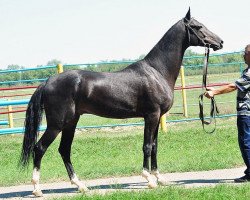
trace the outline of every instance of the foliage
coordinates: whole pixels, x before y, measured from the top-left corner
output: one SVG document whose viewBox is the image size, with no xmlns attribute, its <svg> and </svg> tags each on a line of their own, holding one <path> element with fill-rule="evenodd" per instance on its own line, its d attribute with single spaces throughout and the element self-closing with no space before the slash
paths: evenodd
<svg viewBox="0 0 250 200">
<path fill-rule="evenodd" d="M 54 66 L 53 68 L 49 68 L 34 70 L 23 71 L 17 72 L 5 73 L 1 74 L 0 72 L 0 82 L 2 82 L 1 86 L 2 85 L 13 86 L 15 85 L 22 84 L 22 81 L 28 80 L 32 80 L 29 82 L 24 84 L 28 84 L 31 85 L 39 83 L 45 80 L 51 76 L 56 74 L 57 72 L 56 65 L 60 63 L 61 63 L 61 61 L 54 59 L 52 60 L 47 62 L 46 66 Z M 12 70 L 25 69 L 24 67 L 16 65 L 9 65 L 7 68 L 7 70 Z M 69 67 L 64 67 L 64 70 L 79 69 L 79 66 L 71 66 Z M 42 67 L 44 66 L 39 65 L 35 66 L 38 68 Z M 37 80 L 37 79 L 41 79 L 42 80 Z M 3 83 L 3 82 L 7 82 L 8 83 Z M 14 82 L 17 81 L 19 82 Z M 1 73 L 1 69 L 0 71 Z"/>
<path fill-rule="evenodd" d="M 61 63 L 61 61 L 56 59 L 53 59 L 47 62 L 48 67 L 49 66 L 56 65 Z"/>
<path fill-rule="evenodd" d="M 230 54 L 222 55 L 217 54 L 219 55 L 214 54 L 214 55 L 209 57 L 209 64 L 208 73 L 211 74 L 230 73 L 236 72 L 240 72 L 244 68 L 243 59 L 243 58 L 240 52 Z M 191 50 L 187 50 L 185 53 L 183 62 L 183 66 L 185 67 L 185 75 L 189 76 L 192 75 L 201 75 L 203 72 L 204 54 L 200 54 L 196 53 Z"/>
<path fill-rule="evenodd" d="M 209 69 L 209 74 L 221 74 L 225 69 L 227 73 L 234 72 L 238 72 L 244 68 L 243 59 L 242 55 L 239 53 L 230 54 L 217 56 L 210 56 L 209 61 L 210 66 Z M 56 66 L 53 68 L 43 69 L 32 71 L 17 72 L 7 73 L 0 74 L 0 82 L 17 81 L 22 80 L 45 79 L 57 73 L 56 65 L 62 62 L 56 59 L 51 59 L 53 60 L 48 61 L 47 66 Z M 198 75 L 202 74 L 202 71 L 204 55 L 192 51 L 188 49 L 185 53 L 183 61 L 183 65 L 185 66 L 185 75 L 189 76 L 190 75 Z M 84 69 L 87 70 L 101 72 L 111 72 L 118 71 L 124 68 L 134 61 L 130 59 L 123 59 L 119 61 L 115 60 L 107 61 L 102 61 L 98 64 L 91 64 L 87 65 Z M 64 71 L 75 69 L 83 69 L 79 65 L 72 66 L 74 65 L 66 66 L 64 67 Z M 25 67 L 17 65 L 8 65 L 7 70 L 24 69 Z M 9 83 L 4 85 L 15 85 L 20 83 L 13 82 L 15 83 Z M 144 55 L 141 55 L 137 60 L 144 58 Z M 35 84 L 40 80 L 35 82 L 31 82 L 28 84 Z M 40 65 L 36 67 L 41 67 Z"/>
<path fill-rule="evenodd" d="M 118 71 L 123 69 L 131 63 L 135 61 L 133 60 L 127 59 L 123 59 L 120 61 L 113 60 L 109 61 L 103 61 L 99 62 L 102 64 L 94 65 L 88 65 L 86 68 L 86 70 L 94 71 L 99 72 L 111 72 Z M 111 64 L 115 62 L 116 62 L 115 64 Z M 121 63 L 116 63 L 119 62 Z M 104 64 L 107 63 L 109 64 Z"/>
</svg>

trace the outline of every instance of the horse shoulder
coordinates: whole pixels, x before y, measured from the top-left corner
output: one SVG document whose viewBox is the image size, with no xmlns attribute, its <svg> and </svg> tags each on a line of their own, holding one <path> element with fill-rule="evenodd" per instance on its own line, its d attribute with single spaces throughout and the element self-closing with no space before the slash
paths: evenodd
<svg viewBox="0 0 250 200">
<path fill-rule="evenodd" d="M 145 87 L 143 87 L 143 98 L 147 100 L 147 106 L 151 106 L 156 108 L 160 108 L 159 107 L 165 111 L 170 109 L 173 103 L 173 96 L 174 92 L 172 88 L 169 85 L 167 81 L 161 74 L 154 69 L 149 67 L 150 68 L 145 67 L 143 73 L 141 73 L 142 77 L 141 78 L 143 83 L 141 84 Z"/>
</svg>

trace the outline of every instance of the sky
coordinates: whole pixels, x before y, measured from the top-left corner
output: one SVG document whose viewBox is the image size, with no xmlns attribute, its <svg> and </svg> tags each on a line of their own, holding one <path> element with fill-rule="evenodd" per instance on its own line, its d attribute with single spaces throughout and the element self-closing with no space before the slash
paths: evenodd
<svg viewBox="0 0 250 200">
<path fill-rule="evenodd" d="M 230 1 L 226 0 L 114 0 L 0 0 L 0 68 L 3 69 L 12 64 L 15 64 L 26 67 L 34 67 L 38 65 L 46 65 L 48 61 L 55 59 L 60 60 L 64 64 L 90 63 L 108 60 L 136 59 L 140 56 L 148 53 L 167 31 L 171 26 L 184 17 L 190 5 L 191 11 L 191 16 L 195 18 L 213 32 L 220 36 L 224 41 L 224 48 L 216 53 L 230 52 L 243 50 L 246 45 L 250 43 L 250 32 L 249 19 L 250 17 L 248 0 Z M 204 51 L 204 48 L 198 47 L 192 47 L 189 49 L 200 53 Z"/>
</svg>

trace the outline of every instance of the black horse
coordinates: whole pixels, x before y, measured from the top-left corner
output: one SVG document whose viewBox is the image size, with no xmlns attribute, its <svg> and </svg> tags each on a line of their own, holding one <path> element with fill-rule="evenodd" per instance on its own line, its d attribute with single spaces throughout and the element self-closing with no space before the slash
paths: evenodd
<svg viewBox="0 0 250 200">
<path fill-rule="evenodd" d="M 70 156 L 72 143 L 76 126 L 80 116 L 85 113 L 89 113 L 104 117 L 113 118 L 120 118 L 143 117 L 145 121 L 143 149 L 144 154 L 142 175 L 147 179 L 150 187 L 157 187 L 156 183 L 151 180 L 150 173 L 149 162 L 151 158 L 151 173 L 156 176 L 159 184 L 164 184 L 165 182 L 157 170 L 157 140 L 160 117 L 170 109 L 173 103 L 174 89 L 175 83 L 177 79 L 185 50 L 190 46 L 207 46 L 217 50 L 222 48 L 223 41 L 218 36 L 211 32 L 202 24 L 190 17 L 190 9 L 185 17 L 172 26 L 162 38 L 146 56 L 141 60 L 132 64 L 120 71 L 112 73 L 100 73 L 81 70 L 73 70 L 65 72 L 49 78 L 46 82 L 40 85 L 32 96 L 26 113 L 25 128 L 21 160 L 23 166 L 28 165 L 30 156 L 33 155 L 34 168 L 32 180 L 35 188 L 33 194 L 40 197 L 42 194 L 39 185 L 40 170 L 41 160 L 47 149 L 62 130 L 62 136 L 59 151 L 61 155 L 68 173 L 71 182 L 77 185 L 80 191 L 86 191 L 87 187 L 79 181 L 72 166 Z M 47 128 L 41 139 L 37 142 L 38 129 L 42 118 L 42 111 L 45 110 L 47 122 Z"/>
</svg>

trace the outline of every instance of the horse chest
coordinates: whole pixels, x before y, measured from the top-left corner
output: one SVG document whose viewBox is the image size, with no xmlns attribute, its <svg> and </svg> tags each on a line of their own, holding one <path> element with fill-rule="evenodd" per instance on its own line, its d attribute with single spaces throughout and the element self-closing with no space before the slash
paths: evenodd
<svg viewBox="0 0 250 200">
<path fill-rule="evenodd" d="M 159 104 L 160 105 L 168 104 L 172 104 L 173 100 L 173 90 L 168 84 L 165 80 L 161 80 L 160 78 L 158 79 L 156 81 L 156 79 L 149 81 L 146 88 L 146 92 L 149 99 L 153 102 L 155 102 Z"/>
</svg>

